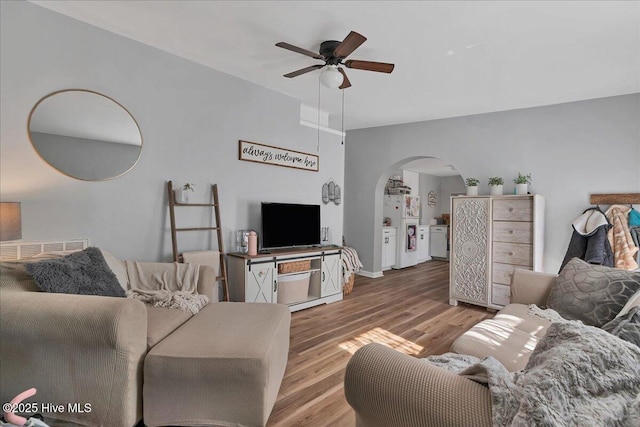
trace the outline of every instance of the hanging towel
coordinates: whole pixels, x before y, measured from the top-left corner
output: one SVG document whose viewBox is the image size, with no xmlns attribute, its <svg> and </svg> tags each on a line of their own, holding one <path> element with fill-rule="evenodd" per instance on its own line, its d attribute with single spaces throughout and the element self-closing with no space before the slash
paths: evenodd
<svg viewBox="0 0 640 427">
<path fill-rule="evenodd" d="M 638 268 L 638 264 L 634 258 L 638 250 L 634 243 L 628 227 L 628 215 L 631 207 L 622 205 L 611 205 L 605 213 L 607 217 L 613 226 L 608 233 L 608 238 L 614 253 L 614 266 L 619 269 L 634 270 Z"/>
<path fill-rule="evenodd" d="M 209 251 L 196 251 L 186 252 L 182 253 L 183 262 L 186 263 L 193 264 L 206 265 L 214 267 L 216 275 L 219 275 L 220 256 L 220 252 L 211 250 Z"/>
</svg>

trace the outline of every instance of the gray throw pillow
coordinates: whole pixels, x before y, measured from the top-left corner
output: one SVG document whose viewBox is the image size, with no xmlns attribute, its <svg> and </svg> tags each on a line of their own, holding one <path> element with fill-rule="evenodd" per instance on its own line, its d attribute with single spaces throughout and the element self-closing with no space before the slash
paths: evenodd
<svg viewBox="0 0 640 427">
<path fill-rule="evenodd" d="M 617 317 L 602 327 L 602 329 L 620 338 L 635 344 L 640 347 L 640 306 L 636 306 L 623 316 Z"/>
<path fill-rule="evenodd" d="M 107 264 L 104 257 L 99 249 L 94 247 L 90 247 L 84 250 L 56 259 L 48 259 L 41 261 L 29 263 L 25 266 L 27 272 L 33 276 L 39 288 L 45 292 L 122 297 L 126 296 L 116 277 Z"/>
<path fill-rule="evenodd" d="M 578 258 L 573 258 L 566 265 L 559 274 L 554 284 L 551 288 L 547 301 L 547 307 L 557 311 L 562 317 L 572 320 L 580 320 L 588 325 L 600 327 L 614 319 L 630 298 L 640 287 L 640 272 L 627 271 L 603 266 L 590 264 Z"/>
</svg>

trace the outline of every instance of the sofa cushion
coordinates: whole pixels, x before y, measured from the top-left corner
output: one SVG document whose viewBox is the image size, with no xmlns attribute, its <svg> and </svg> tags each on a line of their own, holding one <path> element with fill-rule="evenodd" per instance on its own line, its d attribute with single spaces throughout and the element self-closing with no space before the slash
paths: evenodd
<svg viewBox="0 0 640 427">
<path fill-rule="evenodd" d="M 475 325 L 454 341 L 450 350 L 455 353 L 471 355 L 482 359 L 488 356 L 492 356 L 499 361 L 511 372 L 520 370 L 524 368 L 537 343 L 545 334 L 551 322 L 535 315 L 529 314 L 527 305 L 519 304 L 509 304 L 492 319 L 485 320 Z"/>
<path fill-rule="evenodd" d="M 192 314 L 181 310 L 159 307 L 155 307 L 149 304 L 144 304 L 147 310 L 147 347 L 149 350 L 192 317 Z"/>
<path fill-rule="evenodd" d="M 22 261 L 4 261 L 0 263 L 0 289 L 3 291 L 23 291 L 40 292 L 40 289 L 32 276 L 28 274 L 25 268 L 25 263 Z"/>
<path fill-rule="evenodd" d="M 26 271 L 33 276 L 39 288 L 45 292 L 122 297 L 126 296 L 116 277 L 107 264 L 101 252 L 98 248 L 91 247 L 84 250 L 56 259 L 49 259 L 25 264 Z"/>
<path fill-rule="evenodd" d="M 600 327 L 612 320 L 618 314 L 628 301 L 640 288 L 640 272 L 627 271 L 603 266 L 590 264 L 578 258 L 572 258 L 562 270 L 551 289 L 547 302 L 547 307 L 557 311 L 562 317 L 572 320 L 580 320 L 588 325 Z"/>
<path fill-rule="evenodd" d="M 512 279 L 510 289 L 510 302 L 520 304 L 535 304 L 540 307 L 544 307 L 548 298 L 549 292 L 558 275 L 532 271 L 520 268 L 515 268 L 512 275 Z"/>
<path fill-rule="evenodd" d="M 188 425 L 245 426 L 264 426 L 275 403 L 287 363 L 291 314 L 286 305 L 224 302 L 209 304 L 191 319 L 150 350 L 145 359 L 143 395 L 144 407 L 144 421 L 146 426 Z"/>
<path fill-rule="evenodd" d="M 546 333 L 547 328 L 550 325 L 550 321 L 529 313 L 529 306 L 524 304 L 509 304 L 496 314 L 492 320 L 501 322 L 521 331 L 542 338 Z"/>
<path fill-rule="evenodd" d="M 492 356 L 499 361 L 511 372 L 520 370 L 524 368 L 539 339 L 543 337 L 551 322 L 536 316 L 528 314 L 528 306 L 520 304 L 509 304 L 492 319 L 485 320 L 477 324 L 454 341 L 451 350 L 456 353 L 470 355 L 482 359 L 488 356 Z"/>
<path fill-rule="evenodd" d="M 640 346 L 640 306 L 636 306 L 623 316 L 617 317 L 602 327 L 602 329 L 627 341 L 634 343 L 635 345 Z"/>
</svg>

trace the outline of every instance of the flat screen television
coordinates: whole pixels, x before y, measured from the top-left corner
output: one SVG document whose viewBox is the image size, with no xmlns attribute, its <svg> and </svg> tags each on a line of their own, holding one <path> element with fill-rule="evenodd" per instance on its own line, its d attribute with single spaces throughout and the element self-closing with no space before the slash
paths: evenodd
<svg viewBox="0 0 640 427">
<path fill-rule="evenodd" d="M 261 246 L 264 249 L 270 249 L 303 246 L 309 246 L 320 245 L 320 206 L 316 205 L 277 203 L 271 203 L 263 202 L 261 206 L 262 229 Z"/>
</svg>

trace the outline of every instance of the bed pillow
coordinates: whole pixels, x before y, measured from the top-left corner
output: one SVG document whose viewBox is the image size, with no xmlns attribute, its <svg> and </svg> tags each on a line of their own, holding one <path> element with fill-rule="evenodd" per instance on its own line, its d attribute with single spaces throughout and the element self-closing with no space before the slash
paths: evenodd
<svg viewBox="0 0 640 427">
<path fill-rule="evenodd" d="M 562 317 L 572 320 L 580 320 L 588 325 L 601 327 L 615 318 L 628 301 L 640 288 L 640 272 L 629 271 L 597 265 L 590 264 L 578 258 L 572 258 L 561 271 L 550 291 L 547 301 L 547 307 L 557 311 Z"/>
<path fill-rule="evenodd" d="M 44 292 L 121 297 L 125 298 L 126 294 L 115 275 L 109 267 L 101 251 L 93 246 L 86 249 L 60 258 L 43 260 L 26 264 L 25 268 L 34 278 L 39 288 Z"/>
</svg>

